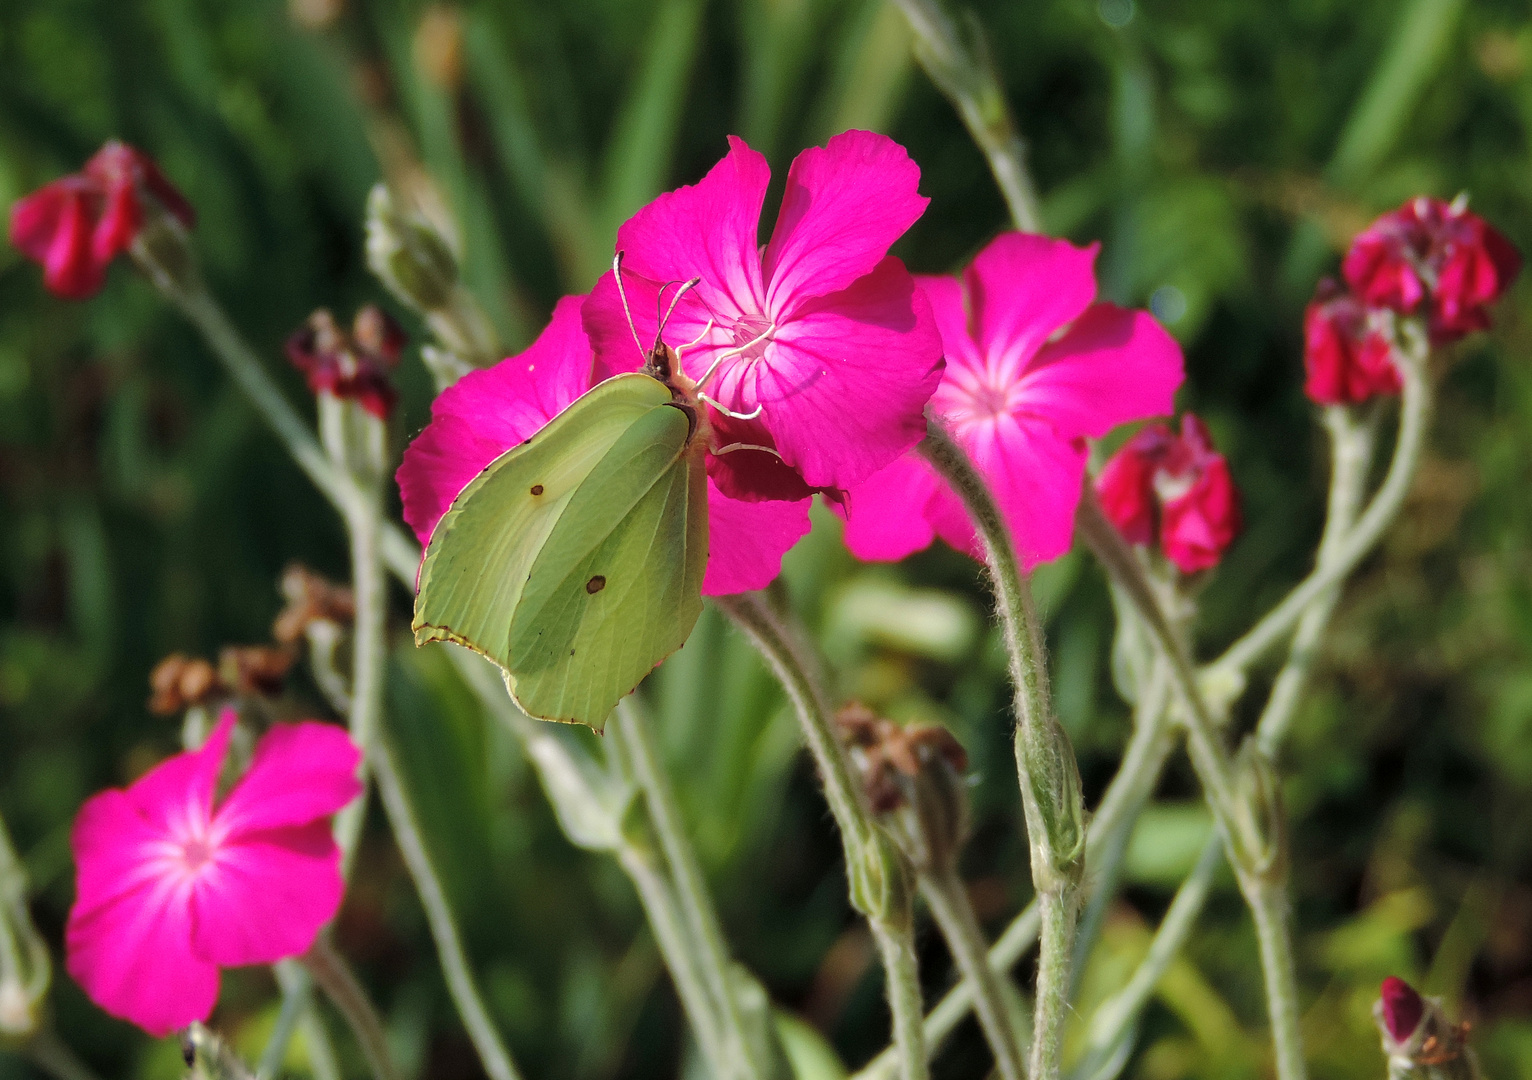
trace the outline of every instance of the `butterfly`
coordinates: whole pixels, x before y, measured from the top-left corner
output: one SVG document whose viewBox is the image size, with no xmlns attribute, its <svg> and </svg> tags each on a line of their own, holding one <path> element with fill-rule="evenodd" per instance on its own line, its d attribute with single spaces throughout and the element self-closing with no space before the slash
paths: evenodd
<svg viewBox="0 0 1532 1080">
<path fill-rule="evenodd" d="M 657 665 L 685 642 L 702 610 L 701 586 L 708 555 L 705 416 L 698 390 L 681 371 L 679 354 L 660 340 L 668 312 L 640 371 L 609 377 L 580 396 L 527 441 L 502 454 L 460 492 L 431 535 L 420 573 L 413 625 L 417 645 L 439 640 L 456 642 L 491 659 L 502 669 L 511 696 L 527 714 L 543 719 L 582 723 L 600 731 L 612 709 Z M 613 266 L 621 290 L 621 253 Z M 669 308 L 692 286 L 684 283 Z"/>
</svg>

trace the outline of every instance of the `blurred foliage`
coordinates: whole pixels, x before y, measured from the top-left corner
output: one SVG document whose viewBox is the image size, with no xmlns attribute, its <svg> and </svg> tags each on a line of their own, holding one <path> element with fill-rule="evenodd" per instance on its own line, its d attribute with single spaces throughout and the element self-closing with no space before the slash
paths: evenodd
<svg viewBox="0 0 1532 1080">
<path fill-rule="evenodd" d="M 907 28 L 884 0 L 483 0 L 433 8 L 405 0 L 7 0 L 0 8 L 0 205 L 70 169 L 113 135 L 151 151 L 199 210 L 196 238 L 215 290 L 277 371 L 281 339 L 315 307 L 386 301 L 361 262 L 361 211 L 368 186 L 385 175 L 454 225 L 467 278 L 509 349 L 528 342 L 559 295 L 591 285 L 621 220 L 661 189 L 700 177 L 735 132 L 769 155 L 780 179 L 796 150 L 852 125 L 885 130 L 911 148 L 933 204 L 897 250 L 919 271 L 954 269 L 1004 224 L 1001 199 L 953 113 L 909 60 Z M 1301 304 L 1353 230 L 1410 194 L 1470 192 L 1475 208 L 1532 252 L 1532 22 L 1524 5 L 1498 0 L 1063 0 L 1042 4 L 977 3 L 1029 146 L 1050 230 L 1100 242 L 1103 294 L 1154 308 L 1186 345 L 1191 376 L 1181 402 L 1209 418 L 1243 488 L 1248 529 L 1204 594 L 1203 649 L 1228 642 L 1306 568 L 1322 517 L 1326 451 L 1300 389 Z M 1381 1075 L 1368 1009 L 1381 976 L 1399 973 L 1462 1005 L 1492 1077 L 1532 1077 L 1532 364 L 1532 288 L 1523 283 L 1500 308 L 1498 328 L 1441 358 L 1442 399 L 1431 452 L 1400 526 L 1350 589 L 1287 757 L 1306 1029 L 1317 1078 Z M 136 775 L 176 745 L 173 725 L 146 713 L 147 673 L 160 655 L 266 640 L 288 559 L 344 576 L 343 532 L 193 335 L 123 266 L 97 300 L 72 306 L 45 295 L 34 267 L 0 250 L 0 804 L 39 891 L 35 913 L 56 944 L 72 893 L 67 828 L 85 795 Z M 486 720 L 437 652 L 408 646 L 406 596 L 398 589 L 389 717 L 498 1021 L 532 1077 L 671 1076 L 688 1061 L 680 1013 L 628 883 L 614 866 L 565 842 L 514 742 Z M 837 840 L 774 683 L 714 613 L 651 683 L 667 754 L 735 947 L 783 1007 L 823 1032 L 852 1066 L 879 1048 L 887 1030 L 870 941 L 847 908 Z M 940 547 L 896 567 L 857 568 L 826 517 L 789 560 L 787 584 L 852 693 L 899 717 L 948 723 L 972 751 L 977 829 L 965 865 L 981 915 L 996 932 L 1028 897 L 1001 658 L 974 565 Z M 1150 1078 L 1261 1076 L 1267 1065 L 1253 932 L 1227 881 L 1148 1012 L 1128 1075 Z M 338 933 L 383 1006 L 408 1076 L 476 1076 L 401 862 L 375 822 Z M 1059 701 L 1093 799 L 1114 769 L 1128 719 L 1109 677 L 1110 605 L 1100 573 L 1078 554 L 1038 573 Z M 1111 990 L 1133 963 L 1207 829 L 1188 770 L 1177 764 L 1131 843 L 1128 884 L 1082 984 L 1086 1002 Z M 103 1077 L 174 1077 L 178 1052 L 100 1014 L 62 974 L 53 1001 L 58 1028 Z M 247 1050 L 259 1046 L 276 1010 L 268 973 L 229 974 L 216 1023 Z M 399 445 L 427 418 L 429 379 L 414 362 L 403 369 Z M 980 1075 L 987 1059 L 971 1022 L 939 1060 L 938 1078 Z M 939 940 L 923 932 L 931 992 L 952 979 Z M 319 712 L 320 694 L 298 678 L 278 711 Z M 0 1053 L 0 1079 L 33 1075 L 20 1059 Z"/>
</svg>

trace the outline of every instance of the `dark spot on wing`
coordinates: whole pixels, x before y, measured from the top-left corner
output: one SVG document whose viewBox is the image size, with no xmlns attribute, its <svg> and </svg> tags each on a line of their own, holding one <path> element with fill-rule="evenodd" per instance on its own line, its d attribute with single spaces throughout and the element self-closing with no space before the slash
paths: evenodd
<svg viewBox="0 0 1532 1080">
<path fill-rule="evenodd" d="M 530 489 L 530 494 L 533 496 L 539 496 L 543 494 L 544 490 L 544 486 L 541 484 L 535 484 Z"/>
<path fill-rule="evenodd" d="M 588 594 L 594 594 L 602 590 L 606 584 L 606 577 L 603 575 L 595 575 L 590 578 L 586 584 L 586 590 Z"/>
</svg>

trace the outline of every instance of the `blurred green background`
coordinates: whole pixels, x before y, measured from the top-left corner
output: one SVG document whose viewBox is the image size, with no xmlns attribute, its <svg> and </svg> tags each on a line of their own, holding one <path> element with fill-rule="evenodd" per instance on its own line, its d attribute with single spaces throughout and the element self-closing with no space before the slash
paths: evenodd
<svg viewBox="0 0 1532 1080">
<path fill-rule="evenodd" d="M 279 343 L 313 308 L 388 301 L 361 261 L 361 216 L 367 188 L 382 177 L 438 195 L 463 238 L 463 272 L 510 350 L 528 342 L 560 294 L 589 288 L 624 217 L 662 189 L 700 177 L 735 132 L 769 155 L 780 179 L 795 152 L 849 126 L 884 130 L 910 147 L 933 204 L 896 251 L 921 272 L 955 269 L 1006 222 L 982 157 L 910 57 L 907 28 L 885 0 L 496 0 L 435 7 L 394 0 L 7 0 L 0 4 L 0 206 L 78 165 L 109 136 L 148 149 L 199 209 L 196 239 L 213 286 L 296 402 L 307 395 Z M 1030 4 L 976 3 L 1026 139 L 1050 232 L 1100 243 L 1105 296 L 1156 310 L 1186 347 L 1190 377 L 1180 403 L 1208 417 L 1243 489 L 1247 529 L 1203 595 L 1202 650 L 1226 644 L 1306 569 L 1323 513 L 1326 451 L 1301 387 L 1301 306 L 1354 230 L 1410 195 L 1471 193 L 1473 207 L 1532 252 L 1532 15 L 1510 0 L 1062 0 Z M 1497 311 L 1497 327 L 1441 357 L 1442 399 L 1430 451 L 1401 523 L 1349 590 L 1286 759 L 1306 1028 L 1316 1078 L 1383 1075 L 1368 1012 L 1380 977 L 1399 973 L 1462 1006 L 1493 1078 L 1532 1075 L 1532 287 L 1523 281 Z M 0 803 L 34 881 L 38 922 L 56 944 L 73 891 L 66 831 L 84 796 L 130 779 L 177 744 L 174 724 L 146 712 L 147 674 L 159 656 L 267 640 L 289 559 L 344 577 L 343 530 L 185 325 L 122 265 L 98 299 L 72 306 L 45 294 L 36 267 L 0 248 Z M 565 842 L 514 742 L 484 719 L 439 654 L 407 643 L 408 598 L 396 588 L 390 713 L 497 1020 L 532 1078 L 669 1077 L 688 1065 L 680 1013 L 629 885 L 613 864 Z M 774 683 L 713 613 L 650 686 L 671 765 L 735 947 L 780 1003 L 823 1031 L 853 1068 L 882 1046 L 887 1026 L 871 944 L 846 904 L 837 839 Z M 787 582 L 840 674 L 840 689 L 900 716 L 948 723 L 973 753 L 978 828 L 963 865 L 982 916 L 995 933 L 1029 896 L 1001 663 L 976 566 L 940 547 L 896 567 L 856 567 L 824 520 L 789 560 Z M 1127 1076 L 1260 1077 L 1268 1066 L 1254 936 L 1229 881 L 1156 998 Z M 452 1012 L 409 878 L 376 822 L 338 936 L 377 996 L 410 1077 L 475 1077 L 479 1066 Z M 1114 770 L 1128 721 L 1107 670 L 1112 614 L 1100 571 L 1075 554 L 1039 574 L 1061 716 L 1074 738 L 1092 801 Z M 1206 833 L 1193 778 L 1177 762 L 1133 840 L 1128 878 L 1089 979 L 1107 983 L 1135 958 Z M 106 1078 L 176 1076 L 179 1052 L 97 1012 L 61 974 L 52 1006 L 63 1036 Z M 229 975 L 216 1024 L 258 1049 L 275 1013 L 269 974 Z M 400 372 L 399 446 L 428 418 L 430 381 L 412 356 Z M 971 1021 L 937 1063 L 939 1079 L 981 1076 L 988 1059 Z M 921 931 L 931 993 L 952 981 L 940 940 Z M 320 695 L 297 677 L 280 709 L 318 711 Z M 0 1049 L 0 1078 L 34 1075 Z"/>
</svg>

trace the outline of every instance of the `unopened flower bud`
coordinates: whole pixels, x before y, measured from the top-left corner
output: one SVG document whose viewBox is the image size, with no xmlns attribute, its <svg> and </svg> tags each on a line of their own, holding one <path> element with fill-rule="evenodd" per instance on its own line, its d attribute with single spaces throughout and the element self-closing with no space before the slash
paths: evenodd
<svg viewBox="0 0 1532 1080">
<path fill-rule="evenodd" d="M 1305 313 L 1305 394 L 1318 404 L 1357 404 L 1377 395 L 1395 395 L 1401 390 L 1401 376 L 1395 363 L 1394 314 L 1386 309 L 1368 307 L 1329 278 L 1322 279 Z"/>
<path fill-rule="evenodd" d="M 31 1034 L 37 1026 L 37 1018 L 33 1005 L 19 976 L 11 973 L 0 975 L 0 1035 L 11 1037 L 24 1037 Z"/>
<path fill-rule="evenodd" d="M 423 313 L 447 307 L 458 280 L 458 267 L 447 243 L 421 216 L 409 212 L 399 205 L 386 185 L 380 183 L 373 188 L 368 198 L 366 224 L 366 251 L 368 263 L 373 272 L 400 300 Z"/>
<path fill-rule="evenodd" d="M 148 706 L 150 711 L 158 715 L 171 715 L 228 693 L 228 688 L 220 679 L 212 664 L 203 659 L 190 657 L 177 653 L 166 657 L 157 664 L 150 674 L 151 697 Z"/>
<path fill-rule="evenodd" d="M 282 692 L 287 674 L 294 660 L 293 654 L 288 650 L 266 646 L 229 646 L 220 651 L 219 674 L 223 682 L 242 695 L 257 696 L 274 696 Z"/>
<path fill-rule="evenodd" d="M 348 623 L 355 618 L 355 602 L 352 590 L 332 583 L 298 563 L 292 563 L 284 571 L 279 585 L 287 604 L 272 625 L 273 638 L 281 645 L 292 646 L 304 639 L 310 625 L 316 622 Z"/>
<path fill-rule="evenodd" d="M 1422 1076 L 1440 1080 L 1479 1080 L 1480 1075 L 1474 1053 L 1468 1043 L 1469 1023 L 1453 1023 L 1447 1016 L 1440 999 L 1423 996 L 1402 979 L 1391 976 L 1383 981 L 1373 1012 L 1392 1077 Z"/>
</svg>

